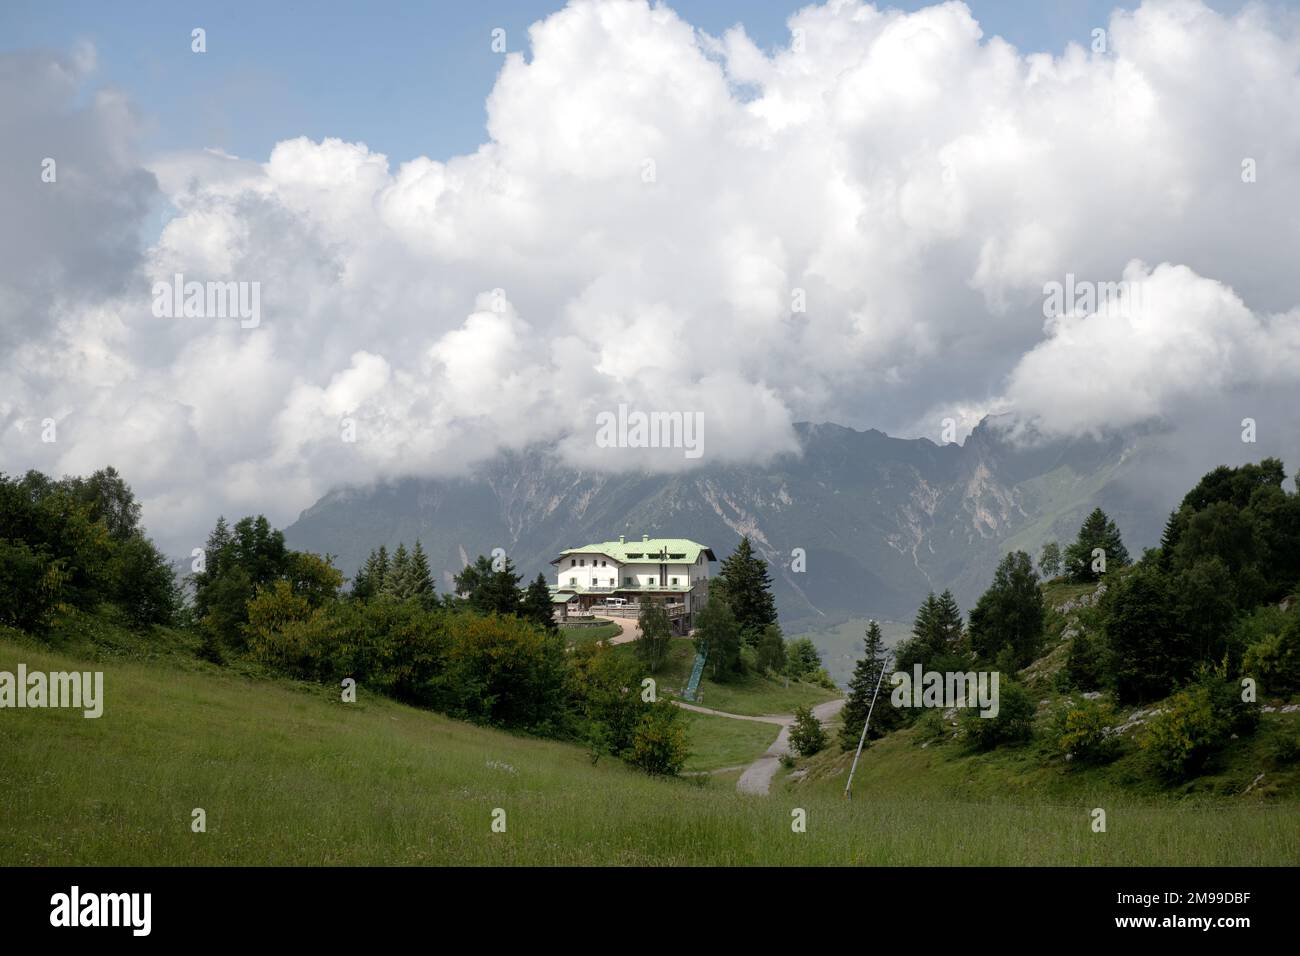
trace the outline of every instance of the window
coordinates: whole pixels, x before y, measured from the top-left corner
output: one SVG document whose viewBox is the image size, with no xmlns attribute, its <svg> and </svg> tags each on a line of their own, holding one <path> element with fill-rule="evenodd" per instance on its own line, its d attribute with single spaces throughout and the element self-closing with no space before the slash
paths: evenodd
<svg viewBox="0 0 1300 956">
<path fill-rule="evenodd" d="M 678 578 L 674 577 L 671 580 L 672 585 L 676 586 L 678 583 Z"/>
<path fill-rule="evenodd" d="M 576 586 L 577 581 L 576 577 L 571 577 L 570 580 L 570 585 L 572 586 Z"/>
<path fill-rule="evenodd" d="M 570 566 L 572 567 L 576 565 L 576 559 L 571 558 L 570 562 Z"/>
<path fill-rule="evenodd" d="M 630 577 L 625 577 L 624 582 L 625 586 L 632 586 L 634 580 Z"/>
<path fill-rule="evenodd" d="M 605 560 L 601 560 L 600 564 L 601 568 L 607 566 L 607 562 Z"/>
<path fill-rule="evenodd" d="M 585 566 L 585 559 L 580 559 L 580 563 L 579 561 L 580 566 L 586 567 Z"/>
<path fill-rule="evenodd" d="M 611 578 L 610 577 L 609 582 L 610 587 L 614 587 L 616 584 L 616 580 L 615 578 Z"/>
</svg>

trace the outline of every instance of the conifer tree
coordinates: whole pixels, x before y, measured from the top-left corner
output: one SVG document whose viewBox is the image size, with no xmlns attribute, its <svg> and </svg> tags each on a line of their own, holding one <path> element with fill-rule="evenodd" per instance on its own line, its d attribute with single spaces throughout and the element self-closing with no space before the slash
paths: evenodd
<svg viewBox="0 0 1300 956">
<path fill-rule="evenodd" d="M 522 606 L 522 616 L 545 628 L 549 632 L 557 631 L 557 625 L 554 619 L 553 606 L 550 595 L 550 591 L 543 574 L 539 573 L 526 590 Z"/>
<path fill-rule="evenodd" d="M 767 626 L 777 623 L 777 611 L 766 561 L 755 554 L 749 537 L 745 535 L 734 552 L 723 561 L 711 593 L 723 597 L 730 606 L 745 641 L 751 644 L 757 643 Z"/>
<path fill-rule="evenodd" d="M 1077 582 L 1091 582 L 1099 579 L 1100 571 L 1094 570 L 1094 550 L 1103 549 L 1105 556 L 1105 570 L 1111 570 L 1128 565 L 1130 561 L 1129 555 L 1122 541 L 1118 527 L 1100 508 L 1096 508 L 1085 520 L 1080 529 L 1077 540 L 1066 550 L 1065 563 L 1070 577 Z"/>
<path fill-rule="evenodd" d="M 856 750 L 864 725 L 870 711 L 871 723 L 868 732 L 869 739 L 878 739 L 901 723 L 901 713 L 890 704 L 891 685 L 880 676 L 888 664 L 888 656 L 878 622 L 871 620 L 866 630 L 863 656 L 858 660 L 849 684 L 849 693 L 841 714 L 843 723 L 840 736 L 841 747 L 845 750 Z M 881 690 L 877 696 L 878 681 Z M 874 711 L 871 703 L 875 697 Z"/>
<path fill-rule="evenodd" d="M 436 598 L 436 591 L 433 582 L 426 554 L 420 541 L 417 537 L 410 559 L 408 569 L 408 579 L 410 595 L 416 598 L 426 608 L 432 606 Z"/>
<path fill-rule="evenodd" d="M 410 572 L 410 557 L 403 542 L 399 542 L 397 549 L 394 553 L 390 568 L 385 577 L 384 591 L 399 601 L 404 600 L 411 595 Z"/>
</svg>

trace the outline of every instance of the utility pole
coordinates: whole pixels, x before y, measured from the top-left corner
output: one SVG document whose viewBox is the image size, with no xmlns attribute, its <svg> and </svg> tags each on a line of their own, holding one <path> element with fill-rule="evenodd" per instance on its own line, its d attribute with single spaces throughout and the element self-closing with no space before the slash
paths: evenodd
<svg viewBox="0 0 1300 956">
<path fill-rule="evenodd" d="M 851 799 L 851 787 L 853 778 L 865 741 L 871 715 L 876 701 L 888 660 L 887 656 L 882 658 L 880 672 L 869 710 L 851 768 L 844 794 L 846 799 Z"/>
</svg>

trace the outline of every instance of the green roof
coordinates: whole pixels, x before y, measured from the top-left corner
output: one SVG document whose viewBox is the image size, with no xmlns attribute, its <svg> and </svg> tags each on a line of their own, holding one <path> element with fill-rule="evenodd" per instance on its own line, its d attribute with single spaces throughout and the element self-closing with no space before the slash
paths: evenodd
<svg viewBox="0 0 1300 956">
<path fill-rule="evenodd" d="M 550 563 L 556 563 L 564 557 L 572 555 L 597 554 L 612 558 L 621 563 L 662 561 L 661 555 L 665 554 L 669 556 L 666 560 L 675 563 L 695 563 L 702 551 L 709 561 L 717 561 L 711 549 L 692 540 L 677 538 L 651 538 L 647 540 L 609 541 L 561 551 L 560 557 Z"/>
</svg>

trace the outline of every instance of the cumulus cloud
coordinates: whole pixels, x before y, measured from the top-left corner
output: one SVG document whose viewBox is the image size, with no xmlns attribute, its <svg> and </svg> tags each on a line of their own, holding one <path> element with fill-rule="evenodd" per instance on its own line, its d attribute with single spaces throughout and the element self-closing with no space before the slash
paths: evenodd
<svg viewBox="0 0 1300 956">
<path fill-rule="evenodd" d="M 1103 53 L 1071 44 L 1059 55 L 1019 50 L 983 31 L 967 6 L 953 2 L 906 13 L 840 0 L 792 12 L 790 44 L 763 51 L 739 28 L 708 37 L 663 5 L 576 2 L 531 27 L 529 55 L 509 54 L 488 100 L 485 143 L 468 155 L 391 165 L 378 144 L 285 139 L 264 159 L 205 150 L 139 157 L 132 109 L 113 93 L 78 96 L 93 81 L 94 57 L 0 56 L 0 127 L 8 130 L 4 188 L 39 224 L 0 226 L 0 334 L 11 348 L 0 362 L 0 450 L 5 466 L 80 472 L 112 461 L 137 484 L 156 532 L 179 551 L 222 511 L 263 510 L 282 523 L 337 483 L 460 471 L 502 449 L 544 441 L 584 468 L 683 468 L 681 451 L 608 449 L 596 442 L 596 417 L 619 407 L 704 416 L 703 463 L 759 460 L 795 448 L 791 421 L 816 418 L 937 437 L 948 416 L 968 427 L 985 410 L 1011 410 L 1038 434 L 1079 434 L 1177 415 L 1188 395 L 1266 385 L 1278 416 L 1299 373 L 1300 274 L 1293 264 L 1300 195 L 1300 42 L 1292 24 L 1254 5 L 1229 18 L 1190 0 L 1153 0 L 1109 19 Z M 150 289 L 180 273 L 186 281 L 259 283 L 261 322 L 154 316 Z M 1070 276 L 1097 283 L 1132 277 L 1154 293 L 1142 308 L 1073 310 L 1043 323 L 1044 285 Z M 166 202 L 175 213 L 155 241 L 140 242 L 145 216 Z M 39 182 L 40 156 L 62 156 L 58 184 Z M 57 443 L 39 441 L 44 418 L 59 423 Z"/>
</svg>

